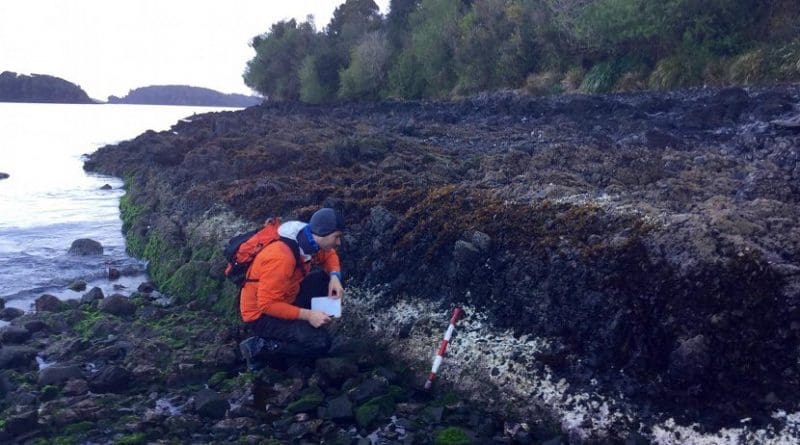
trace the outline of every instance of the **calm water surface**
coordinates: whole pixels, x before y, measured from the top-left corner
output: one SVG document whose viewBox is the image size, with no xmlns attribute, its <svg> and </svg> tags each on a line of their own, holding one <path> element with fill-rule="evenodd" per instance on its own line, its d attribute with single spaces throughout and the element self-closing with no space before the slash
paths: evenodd
<svg viewBox="0 0 800 445">
<path fill-rule="evenodd" d="M 81 279 L 101 288 L 107 296 L 115 284 L 125 286 L 129 291 L 145 279 L 145 264 L 126 255 L 118 207 L 119 199 L 124 193 L 121 179 L 86 173 L 82 169 L 84 155 L 104 145 L 130 139 L 147 130 L 166 130 L 179 120 L 193 115 L 223 109 L 219 108 L 131 105 L 92 105 L 0 103 L 0 171 L 11 176 L 0 181 L 0 295 L 8 306 L 29 309 L 31 301 L 43 293 L 50 293 L 63 299 L 80 298 L 83 292 L 75 292 L 65 288 L 72 282 Z M 77 238 L 93 238 L 104 246 L 103 256 L 77 257 L 66 254 L 71 244 Z M 123 271 L 124 276 L 113 283 L 106 278 L 109 266 Z M 100 190 L 106 184 L 110 184 L 112 190 Z"/>
</svg>

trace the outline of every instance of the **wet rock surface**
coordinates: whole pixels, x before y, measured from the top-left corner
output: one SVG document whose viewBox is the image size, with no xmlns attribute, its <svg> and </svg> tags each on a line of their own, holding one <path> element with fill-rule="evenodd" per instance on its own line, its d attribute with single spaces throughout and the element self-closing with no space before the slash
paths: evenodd
<svg viewBox="0 0 800 445">
<path fill-rule="evenodd" d="M 73 241 L 68 252 L 72 255 L 83 256 L 98 255 L 102 255 L 103 251 L 103 246 L 98 242 L 94 240 L 85 238 Z"/>
<path fill-rule="evenodd" d="M 474 443 L 508 443 L 514 438 L 505 432 L 502 418 L 447 392 L 419 392 L 410 369 L 393 363 L 378 350 L 342 335 L 336 325 L 331 327 L 340 346 L 346 343 L 348 353 L 315 360 L 278 359 L 257 372 L 248 372 L 237 352 L 242 333 L 238 323 L 204 310 L 192 310 L 184 306 L 155 308 L 149 299 L 133 293 L 130 298 L 140 314 L 157 308 L 158 315 L 131 320 L 97 310 L 95 301 L 82 303 L 71 314 L 77 322 L 58 334 L 45 332 L 21 345 L 4 345 L 0 350 L 0 439 L 5 443 L 236 443 L 240 441 L 248 443 L 432 443 L 448 427 L 447 434 L 473 438 Z M 63 314 L 48 312 L 21 316 L 11 327 L 15 329 L 38 320 L 51 325 Z M 542 441 L 558 433 L 552 424 L 542 422 L 531 428 L 530 436 Z M 216 361 L 221 349 L 233 355 L 232 361 Z M 42 367 L 35 367 L 37 356 Z"/>
<path fill-rule="evenodd" d="M 643 411 L 692 420 L 714 427 L 736 424 L 745 416 L 761 422 L 775 408 L 793 409 L 800 398 L 798 359 L 800 201 L 799 132 L 791 125 L 800 97 L 797 88 L 694 90 L 673 93 L 533 98 L 511 94 L 479 96 L 453 103 L 415 102 L 318 107 L 295 104 L 268 104 L 240 111 L 194 116 L 161 133 L 148 132 L 130 141 L 98 150 L 85 165 L 87 169 L 131 178 L 122 214 L 129 243 L 142 243 L 140 252 L 182 251 L 177 258 L 150 257 L 157 284 L 174 283 L 175 294 L 213 288 L 213 280 L 221 278 L 219 258 L 207 253 L 209 246 L 218 249 L 238 227 L 214 228 L 209 221 L 230 221 L 229 214 L 256 224 L 273 215 L 306 219 L 321 204 L 343 209 L 349 228 L 341 254 L 349 282 L 381 288 L 385 306 L 398 305 L 408 296 L 435 301 L 443 307 L 466 303 L 486 315 L 493 327 L 550 339 L 539 360 L 525 364 L 567 379 L 574 389 L 598 385 L 646 407 Z M 203 302 L 216 305 L 221 293 L 210 291 Z"/>
</svg>

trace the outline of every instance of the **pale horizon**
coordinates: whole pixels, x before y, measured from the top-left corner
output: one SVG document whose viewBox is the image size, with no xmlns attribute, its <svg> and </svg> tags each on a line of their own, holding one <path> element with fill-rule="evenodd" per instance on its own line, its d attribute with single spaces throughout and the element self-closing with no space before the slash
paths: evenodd
<svg viewBox="0 0 800 445">
<path fill-rule="evenodd" d="M 244 84 L 242 77 L 246 64 L 255 54 L 249 44 L 254 36 L 267 32 L 272 24 L 282 20 L 295 19 L 303 22 L 308 15 L 313 15 L 316 28 L 320 30 L 328 24 L 334 11 L 344 0 L 301 1 L 292 3 L 245 0 L 226 2 L 206 0 L 137 0 L 30 0 L 23 2 L 0 2 L 0 71 L 10 71 L 25 75 L 42 74 L 58 77 L 80 86 L 93 99 L 105 101 L 111 95 L 122 97 L 137 88 L 154 85 L 186 85 L 212 89 L 225 93 L 256 94 Z M 389 0 L 376 0 L 383 14 L 387 13 Z"/>
</svg>

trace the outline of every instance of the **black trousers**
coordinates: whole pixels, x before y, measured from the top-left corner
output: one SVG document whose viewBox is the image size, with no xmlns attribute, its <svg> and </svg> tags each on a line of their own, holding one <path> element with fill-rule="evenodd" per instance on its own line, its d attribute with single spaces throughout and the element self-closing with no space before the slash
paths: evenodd
<svg viewBox="0 0 800 445">
<path fill-rule="evenodd" d="M 331 336 L 324 327 L 315 328 L 306 321 L 302 320 L 288 320 L 277 318 L 264 314 L 259 319 L 247 323 L 255 335 L 275 341 L 279 345 L 273 353 L 297 357 L 314 358 L 326 355 L 331 345 Z M 293 305 L 310 310 L 310 301 L 312 297 L 323 296 L 328 294 L 329 276 L 324 271 L 317 269 L 309 273 L 301 283 L 299 293 Z"/>
</svg>

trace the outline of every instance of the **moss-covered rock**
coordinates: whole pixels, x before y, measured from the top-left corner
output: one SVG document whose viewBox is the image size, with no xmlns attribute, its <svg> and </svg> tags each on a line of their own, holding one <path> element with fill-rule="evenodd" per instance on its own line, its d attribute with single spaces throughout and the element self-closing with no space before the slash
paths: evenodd
<svg viewBox="0 0 800 445">
<path fill-rule="evenodd" d="M 437 433 L 434 441 L 435 445 L 469 445 L 473 443 L 469 436 L 462 428 L 456 427 L 447 427 Z"/>
<path fill-rule="evenodd" d="M 287 412 L 294 414 L 302 412 L 308 412 L 314 410 L 322 404 L 324 400 L 324 395 L 317 387 L 304 393 L 301 398 L 289 404 L 286 408 Z"/>
</svg>

